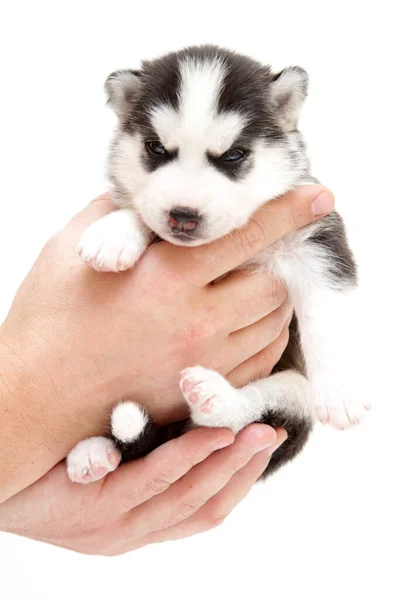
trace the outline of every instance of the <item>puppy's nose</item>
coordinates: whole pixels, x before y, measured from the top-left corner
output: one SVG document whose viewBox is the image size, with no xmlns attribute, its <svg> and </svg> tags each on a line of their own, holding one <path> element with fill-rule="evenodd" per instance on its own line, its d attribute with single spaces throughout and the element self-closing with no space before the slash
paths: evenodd
<svg viewBox="0 0 400 600">
<path fill-rule="evenodd" d="M 193 232 L 196 228 L 198 224 L 201 219 L 199 212 L 190 208 L 186 207 L 177 206 L 170 211 L 168 215 L 168 223 L 169 227 L 174 234 L 186 233 L 189 234 Z"/>
</svg>

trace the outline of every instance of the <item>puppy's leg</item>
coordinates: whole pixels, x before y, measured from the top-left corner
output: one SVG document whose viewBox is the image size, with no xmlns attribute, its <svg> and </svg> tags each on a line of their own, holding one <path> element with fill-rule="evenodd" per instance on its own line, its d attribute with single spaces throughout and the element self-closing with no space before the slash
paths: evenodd
<svg viewBox="0 0 400 600">
<path fill-rule="evenodd" d="M 357 352 L 354 342 L 352 304 L 351 300 L 341 291 L 316 287 L 299 294 L 294 302 L 299 325 L 302 347 L 317 417 L 321 422 L 330 424 L 337 429 L 345 429 L 362 421 L 369 407 L 368 400 L 363 394 L 359 379 L 365 375 L 354 371 L 353 353 Z"/>
<path fill-rule="evenodd" d="M 148 246 L 150 238 L 149 232 L 140 221 L 133 210 L 129 208 L 122 208 L 114 211 L 90 225 L 81 238 L 77 250 L 81 257 L 97 271 L 122 271 L 131 268 Z"/>
<path fill-rule="evenodd" d="M 288 434 L 288 438 L 270 462 L 268 473 L 295 456 L 302 448 L 313 426 L 313 410 L 310 398 L 308 382 L 300 373 L 294 370 L 283 371 L 239 389 L 233 388 L 226 379 L 214 371 L 200 367 L 185 369 L 181 374 L 180 387 L 190 408 L 192 421 L 196 426 L 219 427 L 226 427 L 236 433 L 249 424 L 255 422 L 262 422 L 275 427 L 284 427 Z"/>
<path fill-rule="evenodd" d="M 348 244 L 342 220 L 337 213 L 333 212 L 316 224 L 289 237 L 286 243 L 289 250 L 286 254 L 282 252 L 275 258 L 274 268 L 286 283 L 295 309 L 299 327 L 302 351 L 305 359 L 307 377 L 310 383 L 314 403 L 318 419 L 342 430 L 362 421 L 369 405 L 360 385 L 366 374 L 355 372 L 353 356 L 357 353 L 357 347 L 355 327 L 356 313 L 355 299 L 353 295 L 356 284 L 356 266 Z"/>
</svg>

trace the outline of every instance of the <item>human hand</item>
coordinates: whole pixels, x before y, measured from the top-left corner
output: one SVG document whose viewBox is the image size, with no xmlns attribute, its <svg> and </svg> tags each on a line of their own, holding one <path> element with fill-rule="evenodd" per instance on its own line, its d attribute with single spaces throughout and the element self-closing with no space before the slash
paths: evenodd
<svg viewBox="0 0 400 600">
<path fill-rule="evenodd" d="M 0 363 L 5 389 L 1 407 L 5 416 L 0 425 L 3 454 L 0 471 L 0 502 L 35 481 L 65 456 L 79 440 L 105 432 L 111 407 L 119 400 L 129 398 L 143 404 L 160 423 L 184 418 L 186 409 L 178 388 L 179 372 L 188 365 L 199 364 L 217 370 L 234 384 L 240 386 L 269 373 L 286 346 L 291 308 L 282 285 L 267 274 L 232 273 L 216 285 L 209 284 L 288 233 L 317 219 L 312 210 L 313 200 L 325 189 L 320 186 L 304 186 L 262 208 L 244 229 L 206 246 L 194 248 L 181 248 L 162 242 L 149 249 L 131 271 L 123 273 L 96 273 L 81 261 L 76 252 L 76 244 L 89 224 L 112 209 L 108 195 L 101 196 L 49 241 L 19 290 L 6 320 L 0 330 Z"/>
<path fill-rule="evenodd" d="M 105 479 L 87 486 L 75 485 L 68 480 L 64 464 L 60 463 L 37 482 L 0 505 L 0 530 L 20 535 L 84 553 L 108 555 L 121 554 L 148 544 L 186 537 L 218 526 L 248 492 L 265 469 L 272 453 L 286 438 L 285 430 L 275 431 L 267 425 L 256 424 L 243 429 L 235 438 L 229 430 L 203 428 L 194 430 L 158 448 L 146 457 L 124 465 Z"/>
</svg>

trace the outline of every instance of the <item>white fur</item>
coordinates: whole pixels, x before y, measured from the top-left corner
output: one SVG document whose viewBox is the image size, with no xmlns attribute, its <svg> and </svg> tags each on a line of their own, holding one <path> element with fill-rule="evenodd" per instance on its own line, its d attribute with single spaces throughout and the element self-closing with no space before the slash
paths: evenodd
<svg viewBox="0 0 400 600">
<path fill-rule="evenodd" d="M 113 212 L 92 224 L 84 233 L 78 245 L 78 252 L 85 261 L 91 264 L 94 269 L 100 271 L 121 271 L 131 268 L 147 247 L 149 242 L 149 232 L 144 227 L 131 209 L 122 209 Z"/>
<path fill-rule="evenodd" d="M 226 427 L 236 433 L 252 422 L 260 420 L 267 411 L 277 409 L 281 412 L 287 411 L 289 416 L 298 415 L 311 420 L 313 416 L 308 383 L 305 377 L 294 371 L 285 371 L 248 385 L 240 389 L 236 389 L 223 377 L 216 372 L 202 367 L 192 367 L 184 370 L 181 375 L 180 386 L 183 394 L 190 408 L 192 421 L 198 426 L 217 427 Z"/>
<path fill-rule="evenodd" d="M 67 458 L 67 472 L 71 481 L 78 483 L 90 483 L 103 478 L 106 474 L 115 470 L 119 463 L 121 458 L 120 454 L 110 439 L 103 437 L 93 437 L 78 443 L 69 454 Z"/>
<path fill-rule="evenodd" d="M 351 311 L 352 304 L 343 292 L 326 288 L 321 288 L 311 279 L 295 289 L 292 284 L 292 294 L 301 334 L 302 349 L 306 361 L 308 377 L 317 414 L 319 420 L 340 429 L 344 429 L 362 421 L 369 406 L 368 398 L 364 395 L 359 381 L 365 378 L 365 373 L 357 373 L 354 369 L 354 354 L 358 352 L 351 334 L 355 316 Z"/>
<path fill-rule="evenodd" d="M 361 391 L 359 380 L 364 374 L 355 374 L 353 356 L 357 349 L 351 332 L 354 324 L 356 305 L 350 298 L 350 290 L 338 290 L 329 273 L 329 257 L 321 246 L 311 247 L 304 243 L 312 234 L 319 225 L 315 224 L 287 236 L 264 251 L 247 265 L 251 269 L 255 267 L 272 271 L 286 283 L 298 319 L 302 348 L 305 359 L 308 378 L 317 415 L 322 422 L 329 423 L 336 428 L 343 429 L 362 421 L 369 406 L 369 401 Z"/>
<path fill-rule="evenodd" d="M 119 440 L 125 443 L 131 442 L 138 438 L 143 432 L 148 421 L 148 416 L 140 406 L 134 402 L 128 401 L 118 404 L 113 410 L 111 418 L 111 427 L 113 435 Z"/>
</svg>

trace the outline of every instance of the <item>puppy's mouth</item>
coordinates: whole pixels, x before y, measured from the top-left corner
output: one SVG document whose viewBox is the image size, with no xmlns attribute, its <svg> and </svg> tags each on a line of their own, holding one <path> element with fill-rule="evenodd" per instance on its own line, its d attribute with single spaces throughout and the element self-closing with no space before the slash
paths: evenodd
<svg viewBox="0 0 400 600">
<path fill-rule="evenodd" d="M 182 241 L 195 241 L 197 237 L 195 237 L 189 233 L 182 231 L 176 232 L 178 231 L 174 231 L 169 235 L 174 239 L 178 239 Z"/>
<path fill-rule="evenodd" d="M 165 240 L 176 245 L 185 246 L 196 246 L 201 245 L 207 242 L 207 241 L 196 235 L 192 235 L 183 231 L 177 233 L 171 232 L 167 232 L 162 236 Z"/>
</svg>

